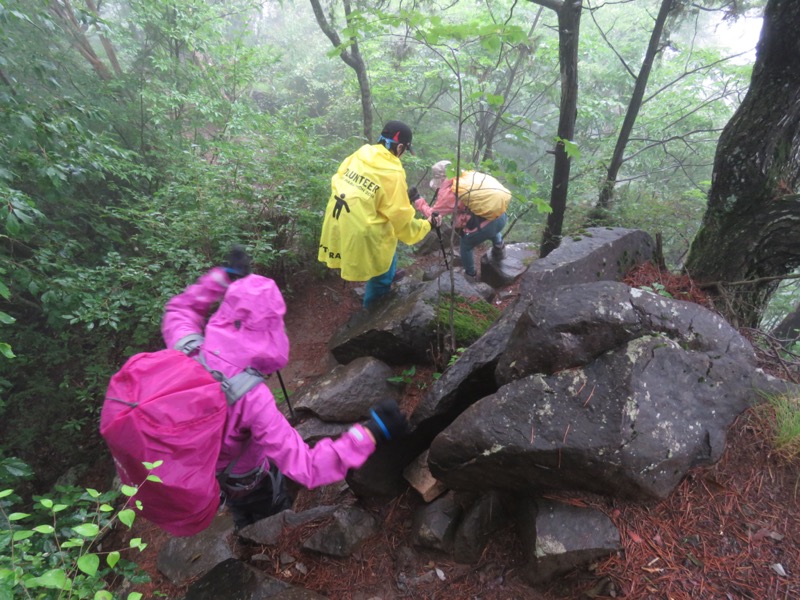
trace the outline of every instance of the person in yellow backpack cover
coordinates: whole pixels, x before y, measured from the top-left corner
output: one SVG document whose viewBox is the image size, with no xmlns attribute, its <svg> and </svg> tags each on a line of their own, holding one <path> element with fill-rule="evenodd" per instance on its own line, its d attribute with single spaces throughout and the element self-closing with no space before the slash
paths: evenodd
<svg viewBox="0 0 800 600">
<path fill-rule="evenodd" d="M 506 212 L 493 219 L 483 218 L 470 212 L 464 203 L 457 200 L 453 186 L 454 178 L 446 177 L 446 171 L 451 162 L 443 159 L 432 166 L 432 178 L 429 185 L 434 192 L 433 207 L 431 207 L 414 186 L 409 191 L 409 199 L 420 212 L 427 217 L 433 214 L 446 215 L 456 212 L 454 220 L 454 229 L 460 234 L 460 255 L 465 275 L 471 279 L 476 278 L 477 274 L 474 258 L 474 248 L 488 240 L 492 242 L 492 258 L 501 259 L 505 257 L 505 244 L 502 234 L 508 219 Z"/>
<path fill-rule="evenodd" d="M 432 223 L 438 226 L 441 217 L 433 216 L 426 220 L 415 218 L 416 211 L 409 203 L 406 175 L 400 159 L 406 151 L 411 151 L 412 133 L 408 125 L 400 121 L 393 120 L 385 123 L 377 144 L 366 144 L 344 160 L 331 181 L 332 192 L 326 208 L 319 246 L 318 259 L 330 268 L 340 269 L 342 279 L 349 281 L 367 281 L 363 304 L 366 309 L 377 300 L 389 293 L 396 272 L 397 258 L 396 249 L 398 240 L 410 245 L 420 242 L 431 230 Z"/>
</svg>

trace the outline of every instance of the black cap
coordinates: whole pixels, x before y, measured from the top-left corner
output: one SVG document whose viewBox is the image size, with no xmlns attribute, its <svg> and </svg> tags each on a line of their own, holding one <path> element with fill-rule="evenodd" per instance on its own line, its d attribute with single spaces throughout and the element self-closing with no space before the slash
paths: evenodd
<svg viewBox="0 0 800 600">
<path fill-rule="evenodd" d="M 409 151 L 411 152 L 412 132 L 409 126 L 400 121 L 394 120 L 387 122 L 384 126 L 379 141 L 385 143 L 388 141 L 398 144 L 404 144 Z"/>
</svg>

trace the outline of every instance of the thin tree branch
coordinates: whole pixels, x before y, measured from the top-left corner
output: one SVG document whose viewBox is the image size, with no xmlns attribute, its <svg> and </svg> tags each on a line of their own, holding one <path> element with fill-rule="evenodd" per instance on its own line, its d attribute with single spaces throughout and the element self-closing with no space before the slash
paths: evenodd
<svg viewBox="0 0 800 600">
<path fill-rule="evenodd" d="M 762 283 L 773 281 L 783 280 L 800 279 L 800 274 L 788 274 L 784 275 L 768 276 L 749 280 L 731 281 L 733 282 L 723 281 L 717 281 L 698 284 L 701 289 L 712 288 L 710 287 L 749 285 L 749 284 Z"/>
<path fill-rule="evenodd" d="M 596 27 L 602 38 L 610 49 L 611 49 L 620 61 L 622 65 L 632 78 L 636 79 L 637 75 L 633 71 L 622 56 L 608 38 L 605 31 L 600 26 L 595 16 L 595 12 L 591 6 L 589 6 L 589 13 Z"/>
</svg>

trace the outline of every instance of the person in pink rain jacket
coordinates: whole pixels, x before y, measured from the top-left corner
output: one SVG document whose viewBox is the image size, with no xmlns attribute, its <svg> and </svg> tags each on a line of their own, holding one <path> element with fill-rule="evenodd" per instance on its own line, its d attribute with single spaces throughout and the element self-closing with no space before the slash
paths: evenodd
<svg viewBox="0 0 800 600">
<path fill-rule="evenodd" d="M 473 278 L 477 276 L 474 258 L 474 248 L 489 239 L 492 243 L 492 258 L 501 259 L 505 257 L 505 245 L 502 234 L 508 219 L 505 213 L 492 220 L 488 220 L 471 213 L 463 203 L 458 201 L 452 187 L 453 179 L 446 176 L 446 169 L 451 162 L 443 159 L 432 166 L 432 177 L 429 184 L 434 193 L 431 207 L 415 187 L 409 189 L 409 199 L 416 209 L 429 219 L 434 213 L 442 216 L 456 213 L 453 222 L 453 226 L 460 236 L 460 255 L 465 275 Z"/>
<path fill-rule="evenodd" d="M 290 507 L 291 501 L 282 474 L 309 489 L 343 480 L 350 469 L 358 469 L 375 450 L 377 444 L 401 434 L 407 422 L 394 401 L 384 401 L 371 410 L 371 419 L 364 425 L 356 424 L 337 439 L 324 439 L 309 447 L 280 411 L 270 390 L 265 384 L 258 384 L 229 407 L 222 446 L 217 465 L 217 474 L 222 475 L 221 488 L 238 528 Z M 225 267 L 215 267 L 167 303 L 162 323 L 162 332 L 166 347 L 183 350 L 196 348 L 208 369 L 218 371 L 229 378 L 249 368 L 265 375 L 283 368 L 289 361 L 289 344 L 283 320 L 286 308 L 282 294 L 273 280 L 250 272 L 250 259 L 238 246 L 231 253 Z M 218 301 L 219 307 L 206 322 L 208 312 Z"/>
</svg>

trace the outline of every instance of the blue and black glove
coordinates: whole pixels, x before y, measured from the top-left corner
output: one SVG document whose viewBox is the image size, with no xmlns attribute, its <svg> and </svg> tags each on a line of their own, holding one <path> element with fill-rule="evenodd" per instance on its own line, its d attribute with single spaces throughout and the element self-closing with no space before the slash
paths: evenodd
<svg viewBox="0 0 800 600">
<path fill-rule="evenodd" d="M 411 204 L 413 205 L 416 200 L 420 198 L 420 195 L 417 189 L 417 188 L 412 186 L 408 190 L 408 197 Z"/>
<path fill-rule="evenodd" d="M 250 274 L 252 259 L 245 251 L 243 247 L 239 245 L 234 245 L 227 256 L 225 261 L 222 266 L 228 275 L 231 281 L 234 281 Z"/>
<path fill-rule="evenodd" d="M 394 440 L 406 434 L 408 430 L 408 423 L 406 418 L 400 410 L 396 401 L 388 399 L 379 403 L 370 410 L 371 419 L 364 425 L 373 436 L 377 445 L 387 441 Z"/>
</svg>

